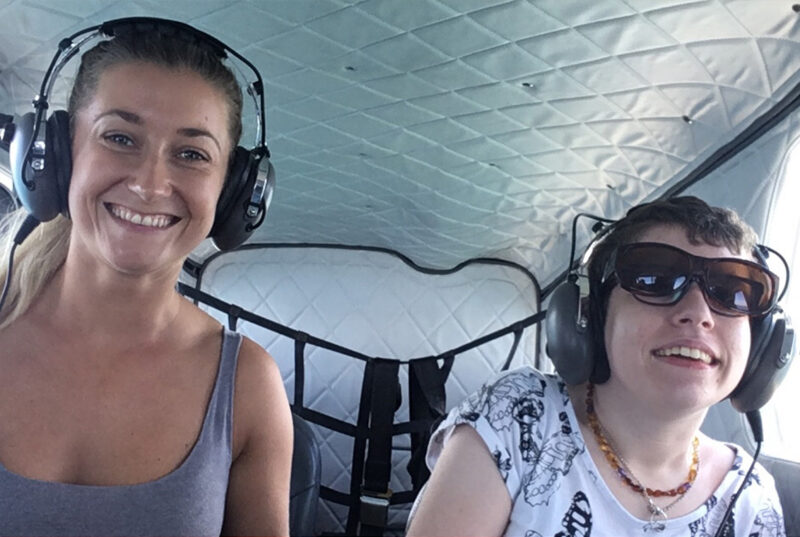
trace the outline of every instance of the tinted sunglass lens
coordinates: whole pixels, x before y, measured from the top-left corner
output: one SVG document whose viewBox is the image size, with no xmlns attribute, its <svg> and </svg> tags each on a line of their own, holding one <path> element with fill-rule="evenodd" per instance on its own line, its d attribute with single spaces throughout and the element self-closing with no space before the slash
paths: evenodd
<svg viewBox="0 0 800 537">
<path fill-rule="evenodd" d="M 616 264 L 616 271 L 621 287 L 650 303 L 663 304 L 668 304 L 678 300 L 688 280 L 688 258 L 679 251 L 668 247 L 645 245 L 632 245 L 619 252 Z"/>
<path fill-rule="evenodd" d="M 724 260 L 710 263 L 707 273 L 706 291 L 708 296 L 720 306 L 729 312 L 743 314 L 760 314 L 765 312 L 771 307 L 774 294 L 774 283 L 771 276 L 762 268 L 745 262 Z"/>
</svg>

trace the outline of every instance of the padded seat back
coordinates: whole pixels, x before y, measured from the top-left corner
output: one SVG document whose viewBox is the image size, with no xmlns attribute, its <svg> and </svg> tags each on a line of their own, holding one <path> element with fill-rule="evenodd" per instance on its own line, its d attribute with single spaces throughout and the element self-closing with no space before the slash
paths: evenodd
<svg viewBox="0 0 800 537">
<path fill-rule="evenodd" d="M 319 446 L 311 427 L 301 418 L 293 413 L 294 437 L 294 449 L 292 459 L 290 491 L 290 533 L 291 537 L 310 536 L 314 535 L 317 508 L 319 496 L 321 476 L 321 460 Z"/>
</svg>

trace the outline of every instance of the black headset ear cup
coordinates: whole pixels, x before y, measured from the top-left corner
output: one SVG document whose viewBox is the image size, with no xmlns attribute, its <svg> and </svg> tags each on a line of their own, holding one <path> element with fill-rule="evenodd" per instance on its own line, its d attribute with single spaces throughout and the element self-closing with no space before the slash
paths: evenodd
<svg viewBox="0 0 800 537">
<path fill-rule="evenodd" d="M 34 113 L 25 113 L 14 122 L 14 132 L 11 140 L 9 144 L 9 167 L 11 172 L 14 192 L 22 205 L 29 213 L 34 214 L 33 200 L 31 198 L 31 192 L 25 184 L 25 160 L 26 152 L 31 140 L 33 128 Z"/>
<path fill-rule="evenodd" d="M 216 208 L 215 221 L 209 235 L 220 250 L 230 250 L 239 246 L 247 239 L 263 220 L 271 200 L 275 182 L 274 170 L 268 159 L 257 159 L 253 152 L 237 146 L 232 154 L 225 182 Z M 259 210 L 251 214 L 248 210 L 259 173 L 259 165 L 265 170 L 267 175 L 262 204 Z"/>
<path fill-rule="evenodd" d="M 72 166 L 72 155 L 70 127 L 70 119 L 67 112 L 62 110 L 55 110 L 48 120 L 48 129 L 47 133 L 48 145 L 55 177 L 54 186 L 59 205 L 59 212 L 65 216 L 69 216 L 68 197 Z"/>
<path fill-rule="evenodd" d="M 752 339 L 750 356 L 742 379 L 730 396 L 732 407 L 741 412 L 749 412 L 759 409 L 768 402 L 788 371 L 794 352 L 795 333 L 788 316 L 779 308 L 770 314 L 760 319 L 755 320 L 751 329 Z"/>
<path fill-rule="evenodd" d="M 561 378 L 568 384 L 572 385 L 581 384 L 589 380 L 592 375 L 595 365 L 594 339 L 591 333 L 592 329 L 591 322 L 583 325 L 579 322 L 579 311 L 580 291 L 576 282 L 568 281 L 559 285 L 553 292 L 546 312 L 545 323 L 547 341 L 546 350 L 553 362 L 556 370 Z"/>
<path fill-rule="evenodd" d="M 9 148 L 9 157 L 15 193 L 27 211 L 42 222 L 51 220 L 61 213 L 67 214 L 68 210 L 66 201 L 71 173 L 71 144 L 68 113 L 56 110 L 41 127 L 45 130 L 45 151 L 43 157 L 44 168 L 40 170 L 33 169 L 28 153 L 33 135 L 35 114 L 31 113 L 24 114 L 16 123 L 14 135 Z M 33 184 L 32 189 L 26 183 Z"/>
</svg>

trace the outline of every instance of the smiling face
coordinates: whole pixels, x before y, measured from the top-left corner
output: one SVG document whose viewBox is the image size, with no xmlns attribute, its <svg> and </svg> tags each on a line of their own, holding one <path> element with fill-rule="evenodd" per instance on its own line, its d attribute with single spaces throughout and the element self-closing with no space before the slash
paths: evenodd
<svg viewBox="0 0 800 537">
<path fill-rule="evenodd" d="M 223 94 L 199 75 L 189 70 L 173 70 L 147 63 L 131 62 L 112 67 L 102 74 L 92 99 L 75 114 L 73 141 L 73 170 L 69 193 L 70 215 L 73 221 L 70 254 L 86 255 L 118 271 L 130 273 L 178 269 L 186 256 L 206 237 L 213 223 L 216 205 L 224 180 L 232 144 L 228 133 L 229 111 Z"/>
<path fill-rule="evenodd" d="M 750 347 L 750 331 L 749 318 L 745 316 L 723 316 L 711 311 L 697 283 L 693 283 L 684 297 L 671 306 L 656 306 L 643 303 L 618 286 L 612 290 L 609 300 L 605 328 L 605 339 L 611 373 L 609 385 L 628 393 L 636 400 L 671 409 L 702 410 L 723 399 L 735 388 L 743 374 Z M 666 243 L 701 257 L 743 257 L 725 247 L 690 243 L 682 227 L 657 225 L 644 232 L 636 241 Z"/>
</svg>

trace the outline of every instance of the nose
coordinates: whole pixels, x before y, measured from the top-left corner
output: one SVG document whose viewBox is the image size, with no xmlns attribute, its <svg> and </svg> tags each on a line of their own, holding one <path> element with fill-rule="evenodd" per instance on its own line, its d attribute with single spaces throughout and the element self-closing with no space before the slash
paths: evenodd
<svg viewBox="0 0 800 537">
<path fill-rule="evenodd" d="M 707 329 L 713 328 L 715 322 L 713 313 L 698 282 L 693 280 L 690 284 L 684 296 L 673 306 L 673 322 L 680 324 L 688 324 L 697 325 Z"/>
<path fill-rule="evenodd" d="M 169 197 L 172 192 L 172 180 L 170 174 L 170 170 L 167 158 L 157 151 L 150 151 L 131 175 L 127 185 L 130 191 L 146 202 L 151 202 L 160 198 Z"/>
</svg>

